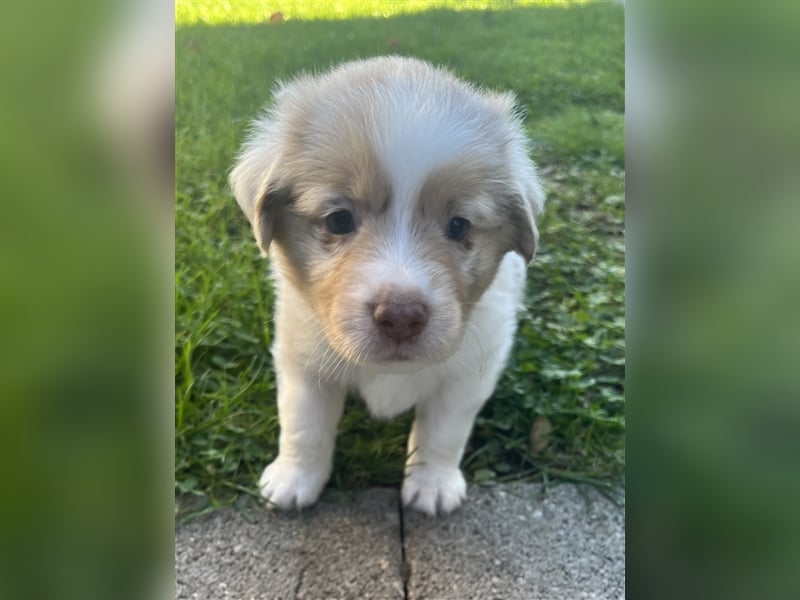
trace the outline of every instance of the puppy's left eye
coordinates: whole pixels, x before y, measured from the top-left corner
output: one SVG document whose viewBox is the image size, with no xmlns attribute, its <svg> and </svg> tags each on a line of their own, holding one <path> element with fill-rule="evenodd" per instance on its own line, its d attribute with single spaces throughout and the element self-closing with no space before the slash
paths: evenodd
<svg viewBox="0 0 800 600">
<path fill-rule="evenodd" d="M 470 227 L 470 222 L 464 218 L 458 217 L 453 217 L 446 226 L 446 236 L 450 239 L 456 241 L 462 241 L 466 236 Z"/>
<path fill-rule="evenodd" d="M 325 222 L 328 229 L 333 235 L 344 235 L 353 232 L 355 229 L 355 222 L 353 216 L 349 210 L 339 210 L 332 213 L 326 217 Z"/>
</svg>

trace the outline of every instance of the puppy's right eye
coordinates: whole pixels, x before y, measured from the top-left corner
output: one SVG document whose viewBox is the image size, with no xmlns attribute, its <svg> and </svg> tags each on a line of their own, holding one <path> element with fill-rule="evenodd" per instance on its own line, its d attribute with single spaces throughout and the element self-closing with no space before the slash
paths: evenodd
<svg viewBox="0 0 800 600">
<path fill-rule="evenodd" d="M 325 222 L 328 229 L 333 235 L 344 235 L 353 232 L 355 229 L 355 221 L 350 211 L 346 210 L 339 210 L 332 213 L 325 218 Z"/>
<path fill-rule="evenodd" d="M 446 229 L 446 236 L 450 239 L 456 241 L 463 241 L 469 231 L 470 225 L 469 221 L 460 217 L 453 217 L 449 222 Z"/>
</svg>

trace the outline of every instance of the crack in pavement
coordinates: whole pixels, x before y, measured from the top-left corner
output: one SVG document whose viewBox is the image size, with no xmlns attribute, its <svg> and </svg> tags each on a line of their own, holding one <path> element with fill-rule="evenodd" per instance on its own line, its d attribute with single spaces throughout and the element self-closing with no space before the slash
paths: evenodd
<svg viewBox="0 0 800 600">
<path fill-rule="evenodd" d="M 294 590 L 294 597 L 296 600 L 299 596 L 300 590 L 302 586 L 304 576 L 306 572 L 311 565 L 310 561 L 304 564 L 301 568 L 298 574 L 298 580 Z"/>
<path fill-rule="evenodd" d="M 401 560 L 400 565 L 400 574 L 402 582 L 404 600 L 409 600 L 409 594 L 408 587 L 411 576 L 411 564 L 407 557 L 406 552 L 405 530 L 404 513 L 401 491 L 398 489 L 399 534 L 400 533 Z"/>
</svg>

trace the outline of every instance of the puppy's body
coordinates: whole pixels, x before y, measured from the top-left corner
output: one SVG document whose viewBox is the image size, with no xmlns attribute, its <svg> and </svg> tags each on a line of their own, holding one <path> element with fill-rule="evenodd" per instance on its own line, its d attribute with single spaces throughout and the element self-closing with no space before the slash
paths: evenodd
<svg viewBox="0 0 800 600">
<path fill-rule="evenodd" d="M 403 502 L 427 513 L 448 512 L 461 503 L 467 488 L 458 466 L 476 414 L 493 389 L 509 353 L 525 278 L 524 260 L 533 258 L 538 234 L 534 218 L 544 203 L 511 96 L 481 92 L 428 65 L 411 59 L 383 58 L 351 63 L 319 78 L 301 78 L 279 90 L 275 106 L 258 121 L 230 177 L 238 202 L 251 221 L 261 250 L 270 252 L 277 291 L 275 361 L 281 431 L 279 458 L 266 468 L 260 482 L 263 496 L 280 507 L 303 507 L 315 501 L 330 474 L 336 428 L 347 390 L 358 390 L 374 416 L 389 418 L 413 407 L 416 417 L 409 441 L 409 456 L 403 488 Z"/>
</svg>

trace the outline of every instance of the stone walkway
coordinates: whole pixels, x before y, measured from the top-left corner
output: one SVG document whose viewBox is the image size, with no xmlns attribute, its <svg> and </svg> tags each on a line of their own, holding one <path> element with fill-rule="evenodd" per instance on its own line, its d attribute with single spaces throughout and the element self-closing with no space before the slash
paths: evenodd
<svg viewBox="0 0 800 600">
<path fill-rule="evenodd" d="M 550 487 L 545 495 L 540 484 L 514 484 L 489 488 L 471 487 L 465 504 L 453 514 L 435 519 L 400 509 L 397 489 L 373 489 L 357 494 L 352 501 L 324 501 L 302 513 L 273 513 L 265 510 L 249 520 L 231 508 L 179 527 L 176 532 L 177 599 L 228 599 L 254 600 L 293 599 L 328 599 L 535 600 L 624 599 L 624 510 L 593 490 L 564 484 Z"/>
</svg>

